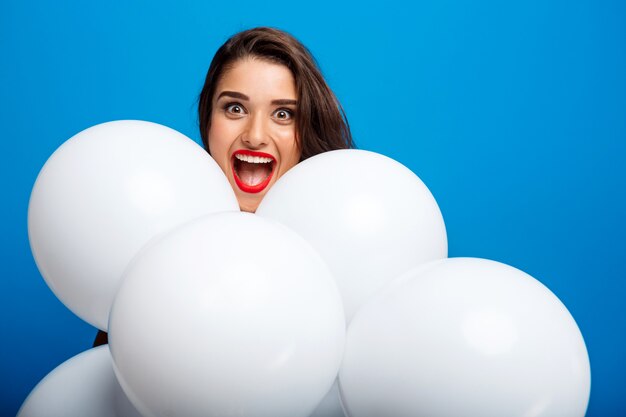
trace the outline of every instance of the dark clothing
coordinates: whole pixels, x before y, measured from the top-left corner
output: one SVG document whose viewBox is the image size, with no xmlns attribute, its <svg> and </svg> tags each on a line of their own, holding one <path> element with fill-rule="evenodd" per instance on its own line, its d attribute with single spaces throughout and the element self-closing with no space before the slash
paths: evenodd
<svg viewBox="0 0 626 417">
<path fill-rule="evenodd" d="M 96 347 L 101 345 L 108 344 L 108 335 L 105 331 L 99 330 L 93 343 L 93 347 Z"/>
</svg>

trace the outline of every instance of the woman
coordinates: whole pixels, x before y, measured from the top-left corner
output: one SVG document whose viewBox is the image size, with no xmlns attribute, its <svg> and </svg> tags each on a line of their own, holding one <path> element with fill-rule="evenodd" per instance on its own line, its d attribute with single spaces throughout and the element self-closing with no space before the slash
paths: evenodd
<svg viewBox="0 0 626 417">
<path fill-rule="evenodd" d="M 310 52 L 297 40 L 285 32 L 276 29 L 260 27 L 238 33 L 226 41 L 217 51 L 210 66 L 199 99 L 199 127 L 204 147 L 219 165 L 230 182 L 242 211 L 255 212 L 266 192 L 282 175 L 299 162 L 322 152 L 354 147 L 351 135 L 342 107 L 326 83 Z M 93 346 L 107 343 L 107 333 L 99 331 Z"/>
<path fill-rule="evenodd" d="M 310 52 L 295 38 L 280 30 L 262 27 L 239 32 L 218 49 L 209 68 L 199 100 L 199 125 L 203 144 L 225 173 L 237 197 L 242 211 L 254 212 L 268 189 L 288 170 L 300 161 L 322 152 L 353 147 L 350 131 L 342 107 L 326 83 Z"/>
</svg>

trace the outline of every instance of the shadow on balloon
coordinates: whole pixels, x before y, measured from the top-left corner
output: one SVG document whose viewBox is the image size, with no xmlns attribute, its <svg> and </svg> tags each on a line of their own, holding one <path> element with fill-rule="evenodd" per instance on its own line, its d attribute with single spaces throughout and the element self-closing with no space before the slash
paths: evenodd
<svg viewBox="0 0 626 417">
<path fill-rule="evenodd" d="M 125 395 L 114 374 L 110 352 L 108 346 L 101 346 L 82 353 L 68 360 L 49 373 L 32 391 L 23 404 L 18 413 L 18 417 L 142 417 Z"/>
</svg>

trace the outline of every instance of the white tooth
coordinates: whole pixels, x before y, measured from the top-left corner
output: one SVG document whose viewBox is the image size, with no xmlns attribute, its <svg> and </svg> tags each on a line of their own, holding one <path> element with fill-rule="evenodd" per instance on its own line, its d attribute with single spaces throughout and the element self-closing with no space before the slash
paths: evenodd
<svg viewBox="0 0 626 417">
<path fill-rule="evenodd" d="M 242 154 L 236 154 L 235 156 L 238 160 L 250 163 L 269 163 L 273 161 L 273 159 L 268 157 L 264 157 L 254 156 Z"/>
</svg>

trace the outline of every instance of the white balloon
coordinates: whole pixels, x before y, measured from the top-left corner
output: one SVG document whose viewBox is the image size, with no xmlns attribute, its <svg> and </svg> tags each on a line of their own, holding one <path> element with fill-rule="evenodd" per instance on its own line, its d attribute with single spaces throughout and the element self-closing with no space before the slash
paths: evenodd
<svg viewBox="0 0 626 417">
<path fill-rule="evenodd" d="M 204 416 L 289 417 L 308 416 L 330 388 L 339 370 L 345 336 L 345 321 L 340 295 L 326 265 L 310 246 L 299 236 L 280 224 L 248 213 L 219 213 L 196 220 L 151 243 L 136 256 L 127 271 L 111 311 L 109 340 L 118 378 L 131 401 L 145 416 Z"/>
<path fill-rule="evenodd" d="M 447 257 L 447 238 L 442 215 L 432 194 L 418 177 L 403 165 L 383 155 L 361 150 L 338 150 L 317 155 L 298 164 L 288 172 L 267 192 L 256 213 L 279 221 L 290 227 L 311 243 L 327 262 L 336 280 L 343 299 L 348 321 L 365 301 L 391 279 L 422 263 Z"/>
<path fill-rule="evenodd" d="M 338 380 L 336 380 L 330 390 L 318 405 L 314 412 L 308 417 L 346 417 L 341 403 L 341 399 L 339 391 Z"/>
<path fill-rule="evenodd" d="M 452 417 L 461 416 L 499 417 L 507 416 L 544 417 L 584 416 L 588 402 L 590 386 L 590 367 L 584 340 L 573 318 L 557 297 L 538 281 L 521 271 L 497 262 L 472 258 L 456 258 L 432 262 L 404 275 L 362 308 L 354 318 L 348 330 L 345 355 L 340 374 L 340 389 L 344 406 L 351 417 L 410 416 Z"/>
<path fill-rule="evenodd" d="M 110 307 L 122 273 L 129 261 L 149 239 L 184 222 L 208 213 L 238 209 L 236 198 L 220 168 L 204 150 L 187 137 L 165 126 L 141 121 L 115 121 L 94 126 L 79 133 L 63 144 L 48 160 L 39 174 L 31 195 L 28 216 L 29 239 L 36 262 L 44 278 L 57 297 L 78 316 L 98 328 L 106 330 Z"/>
<path fill-rule="evenodd" d="M 113 370 L 111 358 L 108 346 L 101 346 L 82 353 L 68 360 L 53 370 L 34 388 L 25 401 L 19 411 L 17 417 L 140 417 L 139 413 L 132 407 L 120 387 Z"/>
</svg>

